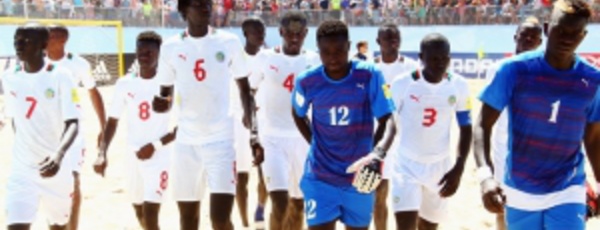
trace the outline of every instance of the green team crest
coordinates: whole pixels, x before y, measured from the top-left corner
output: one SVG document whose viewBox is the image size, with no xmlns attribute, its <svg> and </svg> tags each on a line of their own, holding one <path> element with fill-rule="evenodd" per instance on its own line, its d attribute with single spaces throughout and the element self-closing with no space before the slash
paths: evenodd
<svg viewBox="0 0 600 230">
<path fill-rule="evenodd" d="M 222 51 L 218 51 L 220 52 L 217 52 L 215 56 L 217 60 L 217 61 L 222 62 L 225 60 L 225 55 Z"/>
<path fill-rule="evenodd" d="M 45 93 L 46 98 L 50 99 L 54 98 L 55 94 L 54 90 L 50 88 L 48 88 Z"/>
<path fill-rule="evenodd" d="M 448 98 L 448 102 L 450 105 L 454 105 L 456 102 L 456 97 L 453 95 Z"/>
</svg>

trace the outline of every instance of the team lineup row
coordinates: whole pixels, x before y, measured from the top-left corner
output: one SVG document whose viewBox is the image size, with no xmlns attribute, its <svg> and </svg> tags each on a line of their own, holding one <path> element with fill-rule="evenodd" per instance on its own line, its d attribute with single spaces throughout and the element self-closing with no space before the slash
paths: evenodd
<svg viewBox="0 0 600 230">
<path fill-rule="evenodd" d="M 79 212 L 79 177 L 85 144 L 82 136 L 78 86 L 88 89 L 102 129 L 98 139 L 99 148 L 94 170 L 103 176 L 108 164 L 107 153 L 122 113 L 127 110 L 127 133 L 128 190 L 140 225 L 145 229 L 159 229 L 158 214 L 168 185 L 179 207 L 181 229 L 199 229 L 201 200 L 206 189 L 210 190 L 210 216 L 213 229 L 234 229 L 230 217 L 236 198 L 244 227 L 250 226 L 246 211 L 248 172 L 254 164 L 260 170 L 259 205 L 256 210 L 255 222 L 263 222 L 262 212 L 268 195 L 272 203 L 268 229 L 302 229 L 305 223 L 311 229 L 334 229 L 338 219 L 350 229 L 367 229 L 373 219 L 375 229 L 386 229 L 388 192 L 391 198 L 397 229 L 435 229 L 446 217 L 447 201 L 458 189 L 469 152 L 473 146 L 484 206 L 489 211 L 498 214 L 498 229 L 584 229 L 587 218 L 597 215 L 600 200 L 585 183 L 584 163 L 587 156 L 596 180 L 600 181 L 600 71 L 573 53 L 585 36 L 591 8 L 584 0 L 560 0 L 555 3 L 551 20 L 543 25 L 533 18 L 523 22 L 515 32 L 516 55 L 487 70 L 489 83 L 479 97 L 483 104 L 478 120 L 472 122 L 469 89 L 463 77 L 449 71 L 450 43 L 442 34 L 432 33 L 423 38 L 420 49 L 420 63 L 399 54 L 401 35 L 396 24 L 384 24 L 376 36 L 382 54 L 372 63 L 348 59 L 350 42 L 347 25 L 340 21 L 324 21 L 316 31 L 318 53 L 301 48 L 308 30 L 306 16 L 299 12 L 288 12 L 280 21 L 281 47 L 261 49 L 265 35 L 264 23 L 254 17 L 245 20 L 242 27 L 246 41 L 245 47 L 235 35 L 209 26 L 212 5 L 209 0 L 179 0 L 178 9 L 189 25 L 186 31 L 165 41 L 152 31 L 140 33 L 136 41 L 136 55 L 140 70 L 118 79 L 111 103 L 105 114 L 102 98 L 89 74 L 89 65 L 78 56 L 64 51 L 69 31 L 61 25 L 45 26 L 32 23 L 17 28 L 14 45 L 21 64 L 3 74 L 4 114 L 11 119 L 15 135 L 12 169 L 8 179 L 6 203 L 8 229 L 28 229 L 35 218 L 39 202 L 43 202 L 51 229 L 76 229 Z M 451 157 L 450 128 L 454 119 L 460 127 L 456 158 Z M 176 109 L 177 126 L 171 130 L 168 122 Z M 536 52 L 545 32 L 547 39 L 545 50 Z"/>
</svg>

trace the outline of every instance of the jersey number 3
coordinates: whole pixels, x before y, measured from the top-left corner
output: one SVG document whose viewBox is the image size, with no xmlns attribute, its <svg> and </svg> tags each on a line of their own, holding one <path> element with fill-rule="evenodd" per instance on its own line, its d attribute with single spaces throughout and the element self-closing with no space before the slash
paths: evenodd
<svg viewBox="0 0 600 230">
<path fill-rule="evenodd" d="M 426 108 L 424 111 L 424 119 L 422 123 L 423 126 L 428 127 L 432 126 L 436 122 L 437 112 L 434 108 Z"/>
</svg>

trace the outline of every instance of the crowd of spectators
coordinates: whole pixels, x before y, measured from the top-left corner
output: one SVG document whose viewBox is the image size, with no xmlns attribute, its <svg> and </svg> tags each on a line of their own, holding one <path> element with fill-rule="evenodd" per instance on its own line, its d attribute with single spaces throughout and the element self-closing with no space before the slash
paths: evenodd
<svg viewBox="0 0 600 230">
<path fill-rule="evenodd" d="M 229 26 L 239 26 L 242 20 L 249 16 L 259 16 L 269 25 L 276 25 L 279 16 L 290 10 L 301 10 L 305 12 L 312 25 L 316 25 L 321 21 L 332 18 L 344 20 L 349 24 L 355 26 L 366 26 L 377 25 L 384 21 L 393 21 L 401 25 L 474 24 L 516 24 L 526 17 L 532 15 L 545 19 L 549 16 L 552 0 L 213 0 L 213 24 L 218 27 Z M 0 16 L 6 16 L 36 18 L 50 18 L 108 20 L 122 20 L 126 26 L 150 26 L 181 27 L 185 25 L 176 8 L 177 0 L 0 0 Z M 590 0 L 594 12 L 593 21 L 600 22 L 600 0 Z"/>
</svg>

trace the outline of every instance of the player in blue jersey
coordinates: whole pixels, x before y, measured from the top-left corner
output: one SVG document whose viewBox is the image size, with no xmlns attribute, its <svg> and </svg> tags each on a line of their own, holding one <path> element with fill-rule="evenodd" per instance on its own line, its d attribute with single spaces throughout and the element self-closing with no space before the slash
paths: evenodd
<svg viewBox="0 0 600 230">
<path fill-rule="evenodd" d="M 582 140 L 596 180 L 600 186 L 600 96 L 598 90 L 600 83 L 600 71 L 586 62 L 574 52 L 587 33 L 586 27 L 591 14 L 590 8 L 586 0 L 560 0 L 555 2 L 551 19 L 545 30 L 548 40 L 545 51 L 523 53 L 506 61 L 500 66 L 494 79 L 489 86 L 485 88 L 480 97 L 483 104 L 480 117 L 476 124 L 474 135 L 476 161 L 479 168 L 477 172 L 481 185 L 483 203 L 487 210 L 498 213 L 505 209 L 507 229 L 568 229 L 573 230 L 585 228 L 586 200 L 584 165 L 585 161 L 581 146 Z M 508 109 L 508 152 L 502 190 L 492 176 L 490 152 L 490 139 L 492 127 L 504 108 Z"/>
<path fill-rule="evenodd" d="M 374 191 L 381 180 L 382 160 L 391 144 L 395 132 L 391 115 L 394 108 L 389 87 L 386 83 L 380 70 L 370 63 L 355 61 L 348 61 L 348 52 L 350 45 L 347 27 L 342 21 L 324 21 L 317 30 L 317 40 L 321 60 L 323 64 L 312 68 L 297 77 L 292 97 L 293 117 L 298 129 L 311 145 L 303 177 L 300 184 L 304 197 L 307 222 L 310 230 L 322 230 L 335 229 L 335 224 L 338 219 L 345 224 L 348 229 L 368 229 L 373 210 L 374 200 Z M 374 118 L 378 119 L 379 125 L 374 133 Z"/>
</svg>

